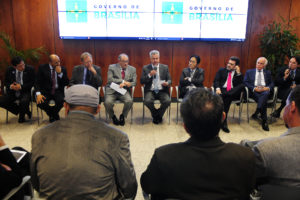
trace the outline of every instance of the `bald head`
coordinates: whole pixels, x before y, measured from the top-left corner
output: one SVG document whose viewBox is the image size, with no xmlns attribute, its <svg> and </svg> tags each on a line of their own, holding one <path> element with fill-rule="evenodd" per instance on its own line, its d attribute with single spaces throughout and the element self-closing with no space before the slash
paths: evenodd
<svg viewBox="0 0 300 200">
<path fill-rule="evenodd" d="M 55 54 L 51 54 L 49 57 L 49 63 L 50 63 L 52 67 L 60 66 L 60 58 Z"/>
</svg>

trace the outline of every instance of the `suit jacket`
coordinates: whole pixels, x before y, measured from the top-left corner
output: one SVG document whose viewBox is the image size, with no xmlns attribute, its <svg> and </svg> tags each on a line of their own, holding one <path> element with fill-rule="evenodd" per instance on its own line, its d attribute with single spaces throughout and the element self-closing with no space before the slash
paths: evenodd
<svg viewBox="0 0 300 200">
<path fill-rule="evenodd" d="M 270 184 L 286 186 L 291 187 L 295 187 L 300 188 L 300 171 L 299 167 L 300 159 L 299 157 L 300 153 L 299 142 L 300 144 L 300 127 L 291 128 L 281 136 L 272 138 L 267 138 L 260 141 L 253 147 L 255 154 L 258 157 L 257 162 L 258 173 L 257 174 L 258 178 L 263 178 Z"/>
<path fill-rule="evenodd" d="M 188 80 L 184 80 L 184 78 L 189 77 L 191 77 L 190 70 L 190 68 L 188 67 L 183 69 L 180 79 L 179 86 L 180 95 L 178 95 L 182 98 L 188 92 L 188 88 L 187 87 L 193 84 L 194 85 L 197 87 L 203 87 L 204 75 L 204 69 L 196 67 L 194 74 L 191 80 L 191 82 Z"/>
<path fill-rule="evenodd" d="M 156 149 L 149 165 L 141 177 L 141 185 L 143 190 L 147 193 L 152 195 L 153 199 L 161 199 L 172 198 L 188 200 L 192 200 L 207 199 L 211 200 L 228 199 L 249 199 L 249 194 L 254 186 L 255 180 L 255 157 L 252 151 L 249 149 L 233 143 L 224 143 L 217 137 L 208 141 L 201 141 L 191 138 L 185 142 L 166 145 Z"/>
<path fill-rule="evenodd" d="M 79 84 L 83 84 L 84 69 L 85 67 L 81 65 L 77 65 L 79 66 L 75 66 L 72 72 L 72 76 L 70 81 L 70 85 Z M 91 86 L 97 89 L 102 85 L 101 68 L 99 66 L 93 65 L 93 66 L 97 73 L 96 75 L 91 74 L 89 82 Z"/>
<path fill-rule="evenodd" d="M 152 71 L 152 64 L 147 65 L 143 66 L 142 75 L 140 79 L 141 84 L 143 84 L 145 85 L 144 92 L 147 92 L 151 90 L 151 88 L 153 80 L 153 76 L 149 78 L 148 74 Z M 171 77 L 169 71 L 168 66 L 163 64 L 159 64 L 159 70 L 160 80 L 166 80 L 164 81 L 168 82 L 169 86 L 171 85 Z M 168 93 L 168 87 L 162 86 L 162 91 Z"/>
<path fill-rule="evenodd" d="M 67 117 L 51 124 L 35 132 L 32 138 L 31 175 L 33 185 L 40 194 L 48 199 L 102 199 L 107 200 L 129 198 L 134 198 L 137 190 L 137 184 L 129 147 L 129 140 L 126 134 L 112 127 L 101 121 L 95 119 L 93 115 L 89 113 L 81 111 L 71 111 Z"/>
<path fill-rule="evenodd" d="M 215 76 L 214 83 L 214 88 L 223 88 L 224 85 L 227 79 L 228 73 L 228 69 L 227 71 L 226 67 L 223 67 L 219 69 Z M 238 85 L 243 84 L 243 76 L 242 74 L 238 75 L 235 71 L 233 78 L 232 76 L 232 83 L 233 87 L 237 87 Z"/>
<path fill-rule="evenodd" d="M 287 68 L 288 70 L 288 66 L 280 68 L 276 76 L 275 85 L 278 86 L 279 90 L 284 89 L 289 89 L 292 84 L 292 83 L 294 80 L 296 85 L 300 84 L 300 68 L 297 68 L 296 70 L 296 74 L 294 79 L 289 75 L 287 79 L 285 81 L 284 78 L 284 73 Z"/>
<path fill-rule="evenodd" d="M 44 95 L 50 95 L 51 93 L 52 87 L 52 83 L 51 72 L 49 64 L 42 64 L 44 65 L 40 65 L 38 70 L 37 77 L 36 81 L 35 88 L 37 92 L 41 92 Z M 60 92 L 64 93 L 64 87 L 68 85 L 69 81 L 67 74 L 66 68 L 62 66 L 61 68 L 62 70 L 62 77 L 58 76 L 59 75 L 56 76 L 57 80 L 58 88 L 57 88 Z"/>
<path fill-rule="evenodd" d="M 117 63 L 118 64 L 114 64 L 110 65 L 108 70 L 107 77 L 106 94 L 112 94 L 116 91 L 109 87 L 112 82 L 113 82 L 119 85 L 123 82 L 121 71 L 121 66 Z M 136 84 L 136 68 L 132 66 L 128 65 L 125 71 L 125 76 L 124 80 L 131 83 L 131 86 L 135 86 Z M 128 87 L 123 87 L 126 89 L 130 92 Z"/>
<path fill-rule="evenodd" d="M 12 171 L 8 171 L 5 169 L 0 165 L 0 199 L 2 199 L 9 191 L 15 187 L 16 187 L 21 184 L 23 175 L 22 171 L 18 166 L 16 161 L 14 157 L 8 148 L 4 148 L 6 149 L 0 150 L 0 162 L 8 166 L 12 169 Z"/>
<path fill-rule="evenodd" d="M 255 87 L 254 84 L 255 84 L 256 68 L 248 70 L 247 70 L 244 78 L 244 82 L 245 86 L 249 88 L 250 91 L 253 91 Z M 273 90 L 274 84 L 272 80 L 271 72 L 268 70 L 264 69 L 263 71 L 264 75 L 264 79 L 266 84 L 266 87 L 269 87 L 271 92 L 272 88 Z"/>
<path fill-rule="evenodd" d="M 25 93 L 31 93 L 31 88 L 33 87 L 35 80 L 35 75 L 34 68 L 30 66 L 26 65 L 25 64 L 25 68 L 23 72 L 23 84 L 21 84 L 21 95 Z M 16 69 L 13 67 L 9 67 L 6 72 L 5 79 L 5 85 L 7 89 L 7 94 L 15 96 L 15 91 L 10 89 L 10 85 L 15 82 L 16 82 Z"/>
</svg>

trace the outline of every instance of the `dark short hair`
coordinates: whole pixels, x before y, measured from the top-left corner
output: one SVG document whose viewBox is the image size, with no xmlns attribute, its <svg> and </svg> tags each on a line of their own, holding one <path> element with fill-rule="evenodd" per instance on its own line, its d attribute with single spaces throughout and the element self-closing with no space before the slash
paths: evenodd
<svg viewBox="0 0 300 200">
<path fill-rule="evenodd" d="M 18 57 L 13 57 L 11 61 L 11 64 L 14 66 L 16 66 L 22 62 L 20 61 L 24 61 L 23 60 L 21 57 L 17 56 Z"/>
<path fill-rule="evenodd" d="M 187 131 L 191 136 L 196 138 L 199 140 L 208 140 L 214 138 L 219 132 L 222 122 L 223 102 L 220 96 L 212 93 L 202 88 L 198 88 L 191 91 L 183 100 L 181 104 L 180 111 Z"/>
<path fill-rule="evenodd" d="M 189 59 L 191 59 L 193 56 L 196 60 L 198 65 L 201 61 L 201 60 L 200 56 L 196 55 L 192 55 L 192 57 L 191 55 Z"/>
<path fill-rule="evenodd" d="M 289 59 L 295 58 L 296 61 L 299 66 L 300 63 L 300 57 L 298 56 L 293 56 Z"/>
<path fill-rule="evenodd" d="M 289 103 L 290 102 L 294 101 L 296 106 L 299 112 L 300 110 L 300 85 L 297 85 L 291 92 L 288 98 Z"/>
<path fill-rule="evenodd" d="M 240 63 L 240 59 L 236 56 L 231 56 L 229 59 L 236 62 L 234 63 L 237 65 L 241 64 Z"/>
</svg>

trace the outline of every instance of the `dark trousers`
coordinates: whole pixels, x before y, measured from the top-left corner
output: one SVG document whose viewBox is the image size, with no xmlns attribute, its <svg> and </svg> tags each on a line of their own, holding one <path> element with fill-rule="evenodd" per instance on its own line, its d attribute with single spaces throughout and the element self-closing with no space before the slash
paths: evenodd
<svg viewBox="0 0 300 200">
<path fill-rule="evenodd" d="M 256 111 L 258 114 L 258 111 L 261 115 L 262 120 L 267 120 L 267 103 L 270 93 L 270 91 L 265 91 L 260 93 L 256 92 L 254 92 L 250 91 L 250 97 L 252 97 L 257 103 L 257 107 Z"/>
<path fill-rule="evenodd" d="M 29 93 L 22 93 L 18 98 L 12 93 L 13 94 L 8 94 L 0 97 L 0 107 L 7 109 L 10 112 L 16 115 L 20 114 L 21 117 L 24 117 L 25 113 L 28 113 L 29 111 L 29 105 L 31 97 L 30 91 Z M 16 100 L 18 100 L 18 103 L 16 103 Z"/>
<path fill-rule="evenodd" d="M 46 98 L 43 103 L 39 104 L 38 103 L 38 108 L 39 107 L 46 112 L 49 117 L 53 117 L 55 118 L 57 117 L 59 112 L 63 106 L 64 100 L 64 93 L 60 91 L 57 90 L 54 95 L 48 94 L 43 94 Z M 55 102 L 55 106 L 50 106 L 49 103 L 50 100 L 54 100 Z"/>
<path fill-rule="evenodd" d="M 278 109 L 279 112 L 281 112 L 281 110 L 285 107 L 287 98 L 290 93 L 292 89 L 290 87 L 288 88 L 279 88 L 278 91 L 278 98 L 282 100 L 280 107 Z"/>
<path fill-rule="evenodd" d="M 161 119 L 166 110 L 170 105 L 170 103 L 171 103 L 169 94 L 165 92 L 160 90 L 157 94 L 153 91 L 149 91 L 145 92 L 145 98 L 144 102 L 147 107 L 150 111 L 153 118 L 160 117 Z M 161 105 L 159 109 L 156 109 L 154 105 L 154 100 L 160 100 Z"/>
<path fill-rule="evenodd" d="M 238 100 L 240 99 L 240 95 L 244 88 L 244 86 L 245 85 L 241 84 L 237 86 L 228 91 L 227 90 L 226 88 L 221 88 L 221 92 L 222 92 L 221 96 L 224 104 L 224 111 L 226 114 L 226 120 L 227 118 L 227 114 L 229 111 L 231 103 L 234 100 Z"/>
</svg>

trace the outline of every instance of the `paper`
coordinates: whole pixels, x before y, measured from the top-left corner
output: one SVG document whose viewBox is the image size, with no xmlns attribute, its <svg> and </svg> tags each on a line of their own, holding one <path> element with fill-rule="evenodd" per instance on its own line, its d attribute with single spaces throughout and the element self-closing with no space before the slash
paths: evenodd
<svg viewBox="0 0 300 200">
<path fill-rule="evenodd" d="M 123 95 L 126 95 L 124 94 L 128 91 L 126 89 L 122 88 L 119 87 L 121 86 L 115 83 L 113 81 L 110 86 L 110 88 Z"/>
</svg>

